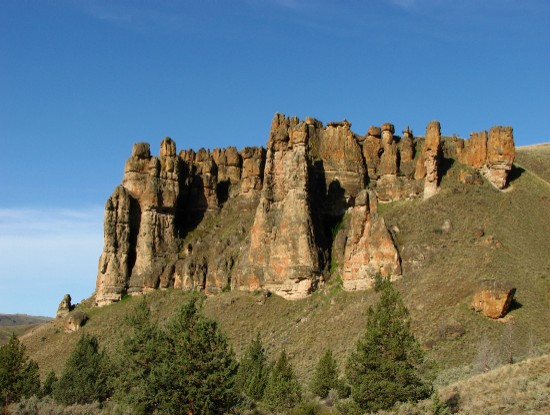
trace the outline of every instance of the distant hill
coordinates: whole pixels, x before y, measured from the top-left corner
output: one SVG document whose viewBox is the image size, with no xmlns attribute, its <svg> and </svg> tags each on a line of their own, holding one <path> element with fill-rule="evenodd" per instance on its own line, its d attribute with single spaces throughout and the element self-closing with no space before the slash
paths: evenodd
<svg viewBox="0 0 550 415">
<path fill-rule="evenodd" d="M 31 316 L 24 314 L 0 314 L 0 345 L 5 344 L 14 332 L 18 336 L 20 336 L 32 329 L 53 319 L 49 317 L 35 316 Z"/>
</svg>

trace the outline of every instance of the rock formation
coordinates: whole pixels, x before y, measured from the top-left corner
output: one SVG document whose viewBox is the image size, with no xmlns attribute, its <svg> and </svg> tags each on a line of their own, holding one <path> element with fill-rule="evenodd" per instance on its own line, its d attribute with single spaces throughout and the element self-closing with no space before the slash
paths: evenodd
<svg viewBox="0 0 550 415">
<path fill-rule="evenodd" d="M 70 294 L 65 294 L 63 298 L 58 307 L 56 314 L 56 318 L 61 318 L 66 317 L 69 313 L 74 307 L 71 303 L 71 298 Z"/>
<path fill-rule="evenodd" d="M 383 218 L 377 215 L 377 201 L 374 193 L 363 190 L 356 199 L 356 205 L 351 210 L 351 223 L 350 232 L 345 247 L 342 277 L 344 289 L 351 290 L 360 290 L 370 288 L 373 284 L 377 274 L 387 277 L 397 277 L 401 275 L 400 258 L 396 248 L 387 229 Z"/>
<path fill-rule="evenodd" d="M 440 124 L 436 121 L 431 121 L 426 128 L 426 136 L 422 148 L 422 152 L 417 162 L 415 174 L 415 178 L 418 180 L 424 179 L 424 199 L 432 197 L 437 191 L 439 176 L 438 170 L 441 152 L 441 141 Z"/>
<path fill-rule="evenodd" d="M 321 268 L 320 256 L 315 242 L 312 213 L 308 191 L 310 168 L 306 150 L 309 143 L 309 125 L 295 118 L 289 119 L 278 113 L 273 120 L 267 151 L 264 178 L 264 185 L 252 228 L 250 232 L 250 245 L 247 263 L 242 270 L 237 285 L 253 289 L 264 287 L 285 297 L 300 298 L 308 294 L 315 289 Z"/>
<path fill-rule="evenodd" d="M 301 120 L 276 114 L 273 120 L 266 149 L 259 147 L 187 150 L 177 153 L 174 141 L 167 137 L 161 143 L 159 157 L 152 156 L 148 143 L 136 143 L 124 169 L 123 180 L 106 202 L 104 221 L 104 246 L 99 262 L 95 296 L 96 305 L 102 306 L 119 300 L 125 295 L 172 287 L 185 290 L 199 290 L 214 294 L 226 289 L 269 290 L 290 299 L 305 297 L 336 272 L 341 273 L 345 289 L 356 290 L 370 287 L 376 273 L 396 278 L 401 275 L 400 257 L 382 217 L 377 214 L 377 203 L 434 195 L 438 188 L 440 157 L 453 157 L 481 172 L 498 187 L 502 187 L 513 160 L 514 150 L 512 131 L 510 127 L 495 127 L 488 133 L 479 133 L 466 141 L 456 138 L 442 142 L 439 123 L 434 121 L 428 125 L 423 145 L 407 126 L 401 137 L 395 135 L 395 127 L 389 123 L 370 127 L 365 136 L 354 134 L 347 120 L 324 124 L 313 118 Z"/>
<path fill-rule="evenodd" d="M 484 281 L 479 290 L 475 293 L 471 304 L 471 308 L 478 312 L 482 312 L 486 317 L 494 319 L 503 317 L 509 310 L 515 294 L 516 288 L 511 287 L 494 280 L 487 280 L 489 281 Z"/>
<path fill-rule="evenodd" d="M 515 148 L 513 136 L 513 129 L 509 127 L 495 126 L 490 129 L 489 133 L 485 131 L 478 133 L 471 133 L 469 140 L 459 140 L 457 147 L 457 157 L 460 163 L 469 165 L 483 174 L 488 180 L 492 184 L 499 189 L 506 188 L 509 172 L 515 157 Z"/>
<path fill-rule="evenodd" d="M 79 311 L 75 311 L 69 315 L 69 317 L 65 320 L 64 327 L 64 331 L 68 333 L 77 332 L 79 331 L 81 327 L 85 324 L 88 319 L 88 315 L 86 313 Z"/>
</svg>

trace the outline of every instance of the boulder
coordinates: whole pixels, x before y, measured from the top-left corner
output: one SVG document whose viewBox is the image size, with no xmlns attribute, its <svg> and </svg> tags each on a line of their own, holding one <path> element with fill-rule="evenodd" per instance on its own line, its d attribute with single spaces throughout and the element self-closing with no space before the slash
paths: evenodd
<svg viewBox="0 0 550 415">
<path fill-rule="evenodd" d="M 64 327 L 64 331 L 68 333 L 75 332 L 79 331 L 81 327 L 85 324 L 88 319 L 88 317 L 86 313 L 79 311 L 73 311 L 65 321 Z"/>
<path fill-rule="evenodd" d="M 516 290 L 517 289 L 510 286 L 494 280 L 485 280 L 472 298 L 471 308 L 478 312 L 482 312 L 486 317 L 495 319 L 503 317 L 509 310 L 513 300 Z"/>
</svg>

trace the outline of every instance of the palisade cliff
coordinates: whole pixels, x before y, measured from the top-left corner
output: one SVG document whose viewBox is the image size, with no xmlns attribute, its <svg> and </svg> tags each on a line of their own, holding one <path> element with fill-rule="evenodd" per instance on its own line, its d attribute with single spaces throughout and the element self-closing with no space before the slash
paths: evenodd
<svg viewBox="0 0 550 415">
<path fill-rule="evenodd" d="M 258 147 L 215 149 L 183 150 L 178 154 L 173 140 L 167 137 L 161 142 L 159 157 L 152 156 L 148 143 L 136 143 L 126 164 L 122 184 L 116 187 L 106 204 L 104 222 L 104 246 L 99 262 L 94 303 L 101 306 L 120 300 L 124 294 L 135 294 L 170 287 L 216 293 L 228 289 L 252 290 L 265 289 L 290 299 L 306 297 L 332 276 L 341 275 L 344 289 L 359 290 L 371 287 L 377 274 L 397 279 L 402 273 L 400 255 L 382 216 L 377 213 L 379 203 L 434 196 L 448 160 L 464 164 L 462 181 L 474 181 L 482 175 L 498 189 L 505 188 L 515 155 L 512 127 L 492 127 L 489 132 L 472 133 L 470 139 L 442 138 L 440 124 L 436 121 L 429 122 L 424 138 L 414 137 L 408 126 L 401 136 L 396 136 L 394 126 L 388 122 L 379 127 L 370 127 L 364 136 L 353 133 L 349 121 L 331 122 L 325 126 L 313 117 L 303 121 L 277 113 L 273 119 L 266 149 Z"/>
</svg>

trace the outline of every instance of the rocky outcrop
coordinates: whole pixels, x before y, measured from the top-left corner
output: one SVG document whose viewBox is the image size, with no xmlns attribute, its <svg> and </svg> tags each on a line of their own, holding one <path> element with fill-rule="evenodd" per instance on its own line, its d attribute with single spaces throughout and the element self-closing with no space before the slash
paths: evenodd
<svg viewBox="0 0 550 415">
<path fill-rule="evenodd" d="M 399 143 L 400 164 L 399 169 L 402 175 L 410 179 L 412 179 L 414 175 L 415 169 L 414 159 L 415 155 L 415 147 L 413 133 L 407 125 L 407 129 L 403 131 L 403 136 Z"/>
<path fill-rule="evenodd" d="M 456 138 L 441 143 L 440 124 L 434 121 L 428 125 L 421 152 L 416 154 L 422 140 L 415 138 L 408 126 L 403 132 L 403 137 L 395 136 L 395 126 L 386 122 L 380 127 L 371 126 L 365 136 L 354 134 L 348 121 L 323 123 L 310 117 L 303 121 L 277 114 L 273 120 L 266 149 L 259 147 L 183 150 L 177 154 L 175 142 L 167 137 L 161 143 L 159 157 L 152 156 L 148 143 L 136 143 L 126 164 L 122 182 L 107 200 L 104 219 L 104 246 L 99 262 L 95 295 L 96 304 L 102 306 L 119 300 L 125 295 L 172 287 L 184 290 L 199 290 L 212 294 L 229 289 L 268 290 L 289 298 L 302 298 L 317 288 L 318 284 L 330 277 L 335 264 L 343 277 L 345 289 L 353 290 L 369 288 L 377 274 L 395 278 L 401 275 L 401 264 L 398 252 L 382 218 L 376 214 L 377 201 L 388 202 L 435 194 L 439 179 L 440 157 L 457 157 L 473 171 L 480 170 L 499 187 L 510 168 L 514 152 L 512 132 L 510 127 L 496 127 L 467 141 Z"/>
<path fill-rule="evenodd" d="M 84 326 L 88 319 L 88 315 L 86 313 L 79 311 L 75 311 L 69 315 L 69 317 L 65 320 L 64 327 L 64 331 L 68 333 L 78 332 L 82 326 Z"/>
<path fill-rule="evenodd" d="M 58 307 L 56 314 L 56 318 L 61 318 L 66 317 L 69 313 L 74 307 L 71 303 L 71 298 L 70 294 L 65 294 L 63 298 Z"/>
<path fill-rule="evenodd" d="M 377 203 L 375 193 L 363 190 L 356 199 L 356 205 L 351 210 L 351 226 L 345 249 L 342 277 L 344 290 L 361 290 L 369 288 L 374 284 L 375 278 L 378 275 L 394 279 L 401 275 L 400 257 L 386 226 L 383 218 L 377 215 Z"/>
<path fill-rule="evenodd" d="M 499 189 L 506 188 L 509 172 L 515 157 L 515 148 L 513 136 L 513 129 L 509 127 L 495 126 L 490 129 L 489 133 L 485 131 L 477 133 L 471 133 L 469 140 L 462 140 L 458 141 L 456 151 L 459 162 L 470 166 L 477 170 L 486 177 L 489 182 Z"/>
<path fill-rule="evenodd" d="M 422 148 L 422 152 L 416 164 L 415 177 L 418 180 L 424 179 L 424 199 L 430 198 L 437 192 L 439 176 L 438 170 L 440 161 L 441 151 L 441 140 L 440 123 L 436 121 L 431 121 L 426 128 L 426 136 Z"/>
<path fill-rule="evenodd" d="M 482 312 L 486 317 L 494 319 L 503 317 L 510 309 L 516 289 L 507 285 L 494 280 L 488 280 L 483 282 L 479 290 L 475 293 L 471 304 L 471 308 L 478 312 Z"/>
<path fill-rule="evenodd" d="M 104 240 L 103 251 L 99 260 L 98 271 L 96 282 L 95 300 L 97 305 L 102 306 L 120 300 L 127 287 L 132 264 L 135 260 L 135 242 L 140 218 L 134 215 L 134 225 L 131 230 L 130 222 L 131 214 L 131 206 L 134 205 L 134 212 L 138 207 L 137 202 L 133 201 L 127 189 L 120 185 L 115 188 L 112 196 L 106 201 L 104 219 Z"/>
<path fill-rule="evenodd" d="M 160 283 L 160 278 L 168 263 L 173 261 L 178 252 L 178 246 L 175 217 L 180 188 L 180 160 L 177 155 L 175 143 L 169 138 L 165 138 L 161 144 L 159 159 L 150 155 L 149 146 L 142 143 L 135 146 L 132 156 L 127 161 L 122 185 L 128 192 L 132 199 L 136 201 L 134 212 L 135 219 L 131 224 L 130 235 L 134 234 L 135 243 L 135 258 L 132 258 L 132 266 L 127 291 L 131 294 L 158 288 Z M 134 246 L 130 246 L 132 252 Z"/>
<path fill-rule="evenodd" d="M 250 245 L 247 258 L 239 271 L 237 286 L 252 289 L 264 287 L 286 298 L 302 298 L 314 290 L 320 275 L 321 261 L 315 238 L 308 186 L 309 182 L 310 162 L 306 151 L 309 138 L 309 125 L 294 118 L 288 118 L 278 113 L 273 120 L 268 144 L 264 176 L 264 185 L 250 233 Z"/>
</svg>

